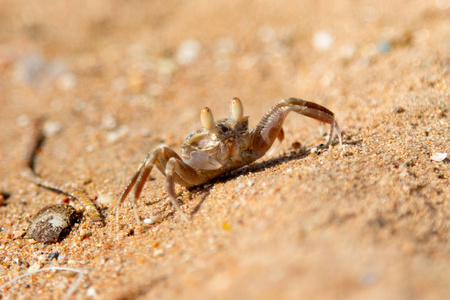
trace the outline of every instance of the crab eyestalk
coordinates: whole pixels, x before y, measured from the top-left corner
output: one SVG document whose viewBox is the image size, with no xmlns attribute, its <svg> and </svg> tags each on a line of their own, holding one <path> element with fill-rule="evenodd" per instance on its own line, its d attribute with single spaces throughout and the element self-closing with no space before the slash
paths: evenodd
<svg viewBox="0 0 450 300">
<path fill-rule="evenodd" d="M 243 110 L 243 106 L 239 98 L 236 97 L 232 99 L 231 104 L 231 117 L 234 123 L 235 123 L 239 122 L 242 118 L 244 113 Z"/>
<path fill-rule="evenodd" d="M 202 109 L 201 114 L 201 123 L 204 128 L 208 130 L 211 134 L 215 135 L 219 132 L 218 131 L 215 125 L 213 115 L 211 111 L 208 107 L 206 107 Z"/>
</svg>

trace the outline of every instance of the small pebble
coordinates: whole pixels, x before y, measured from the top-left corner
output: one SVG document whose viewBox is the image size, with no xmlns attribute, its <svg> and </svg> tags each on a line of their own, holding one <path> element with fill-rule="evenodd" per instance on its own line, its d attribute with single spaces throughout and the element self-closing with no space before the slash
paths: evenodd
<svg viewBox="0 0 450 300">
<path fill-rule="evenodd" d="M 13 238 L 16 239 L 17 239 L 23 236 L 26 233 L 22 230 L 16 230 L 12 232 L 13 234 Z"/>
<path fill-rule="evenodd" d="M 45 70 L 45 65 L 46 63 L 44 57 L 38 52 L 33 52 L 19 59 L 16 66 L 15 75 L 18 80 L 28 84 L 32 85 L 36 84 L 42 74 Z"/>
<path fill-rule="evenodd" d="M 86 294 L 87 296 L 92 298 L 95 299 L 99 298 L 98 294 L 96 290 L 92 285 L 86 292 Z"/>
<path fill-rule="evenodd" d="M 96 148 L 96 146 L 92 144 L 90 144 L 86 146 L 85 150 L 88 152 L 93 152 Z"/>
<path fill-rule="evenodd" d="M 67 264 L 70 265 L 74 265 L 78 263 L 74 260 L 72 259 L 71 259 L 69 260 L 68 260 Z"/>
<path fill-rule="evenodd" d="M 60 132 L 62 127 L 60 123 L 56 121 L 46 121 L 43 127 L 43 129 L 45 136 L 52 136 Z"/>
<path fill-rule="evenodd" d="M 221 38 L 216 41 L 216 50 L 215 48 L 216 53 L 214 53 L 218 56 L 228 56 L 236 52 L 236 50 L 237 46 L 235 41 L 231 38 Z"/>
<path fill-rule="evenodd" d="M 130 91 L 135 94 L 141 94 L 145 89 L 147 85 L 145 74 L 137 70 L 134 70 L 129 74 L 127 79 L 128 81 L 128 86 Z"/>
<path fill-rule="evenodd" d="M 109 114 L 106 114 L 102 116 L 101 124 L 101 128 L 108 130 L 112 130 L 116 128 L 118 124 L 118 123 L 115 117 Z"/>
<path fill-rule="evenodd" d="M 113 143 L 117 142 L 120 138 L 126 135 L 129 131 L 128 127 L 126 126 L 120 126 L 119 128 L 111 132 L 108 132 L 106 136 L 106 138 L 109 143 Z"/>
<path fill-rule="evenodd" d="M 322 77 L 320 79 L 320 83 L 322 87 L 326 87 L 330 86 L 330 85 L 333 81 L 335 77 L 335 74 L 333 72 L 327 71 L 322 75 Z"/>
<path fill-rule="evenodd" d="M 381 40 L 381 41 L 377 43 L 377 49 L 380 54 L 385 54 L 391 51 L 392 46 L 390 42 L 386 40 Z"/>
<path fill-rule="evenodd" d="M 173 59 L 167 58 L 162 58 L 158 60 L 157 66 L 157 70 L 160 76 L 161 75 L 166 76 L 170 78 L 175 70 L 176 70 L 176 63 Z"/>
<path fill-rule="evenodd" d="M 91 236 L 92 234 L 88 231 L 85 229 L 80 229 L 79 234 L 78 232 L 81 241 L 82 240 L 83 240 Z"/>
<path fill-rule="evenodd" d="M 151 132 L 153 132 L 149 129 L 144 129 L 146 128 L 140 130 L 140 135 L 143 137 L 149 137 L 151 136 Z"/>
<path fill-rule="evenodd" d="M 37 258 L 38 262 L 42 263 L 43 265 L 47 260 L 48 262 L 47 258 L 47 255 L 43 254 L 39 255 Z"/>
<path fill-rule="evenodd" d="M 240 61 L 238 65 L 241 69 L 246 70 L 248 70 L 254 67 L 257 63 L 259 59 L 260 58 L 256 55 L 252 54 L 245 54 L 247 55 L 243 55 L 240 59 Z"/>
<path fill-rule="evenodd" d="M 188 39 L 180 44 L 176 51 L 175 60 L 181 65 L 189 65 L 193 64 L 197 60 L 201 50 L 201 46 L 200 42 L 194 39 Z"/>
<path fill-rule="evenodd" d="M 103 195 L 99 195 L 96 200 L 96 203 L 103 207 L 107 207 L 114 199 L 113 195 L 109 194 L 101 194 Z"/>
<path fill-rule="evenodd" d="M 155 249 L 153 253 L 154 258 L 155 257 L 163 255 L 164 251 L 163 249 Z"/>
<path fill-rule="evenodd" d="M 27 115 L 23 114 L 21 115 L 20 116 L 16 118 L 16 122 L 17 126 L 21 127 L 25 127 L 29 125 L 30 121 L 30 119 Z"/>
<path fill-rule="evenodd" d="M 241 182 L 242 183 L 238 183 L 235 189 L 236 192 L 238 192 L 244 188 L 245 188 L 245 184 Z"/>
<path fill-rule="evenodd" d="M 341 46 L 339 50 L 339 56 L 343 59 L 350 59 L 355 53 L 357 49 L 357 47 L 353 44 L 348 44 Z"/>
<path fill-rule="evenodd" d="M 222 222 L 222 229 L 226 231 L 230 231 L 231 230 L 231 226 L 228 222 L 224 222 L 223 224 Z"/>
<path fill-rule="evenodd" d="M 328 32 L 324 30 L 320 30 L 316 32 L 315 33 L 312 41 L 314 48 L 318 51 L 324 51 L 328 50 L 331 46 L 334 40 L 334 37 Z"/>
<path fill-rule="evenodd" d="M 53 253 L 49 253 L 47 256 L 46 260 L 49 261 L 54 260 L 52 259 L 58 260 L 59 254 L 58 252 L 51 252 Z"/>
<path fill-rule="evenodd" d="M 32 265 L 28 268 L 28 272 L 36 271 L 40 269 L 42 266 L 42 264 L 38 262 L 36 262 L 36 263 Z"/>
<path fill-rule="evenodd" d="M 57 77 L 55 82 L 56 86 L 59 90 L 66 91 L 70 90 L 74 88 L 77 82 L 77 79 L 76 75 L 70 72 L 64 72 Z"/>
<path fill-rule="evenodd" d="M 405 109 L 403 107 L 399 106 L 398 106 L 394 108 L 394 113 L 399 113 L 397 114 L 405 112 Z"/>
</svg>

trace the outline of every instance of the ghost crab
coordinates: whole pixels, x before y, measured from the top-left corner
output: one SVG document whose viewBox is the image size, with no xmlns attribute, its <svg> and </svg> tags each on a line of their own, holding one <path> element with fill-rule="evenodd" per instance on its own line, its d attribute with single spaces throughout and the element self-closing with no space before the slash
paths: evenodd
<svg viewBox="0 0 450 300">
<path fill-rule="evenodd" d="M 284 99 L 275 104 L 263 117 L 257 126 L 250 131 L 248 127 L 248 116 L 243 116 L 243 107 L 239 98 L 233 98 L 231 102 L 231 117 L 215 122 L 211 111 L 207 106 L 202 110 L 200 116 L 203 128 L 190 133 L 181 145 L 180 155 L 168 147 L 163 145 L 148 153 L 128 182 L 119 199 L 116 214 L 116 222 L 118 222 L 120 206 L 134 186 L 133 211 L 138 225 L 140 221 L 136 208 L 136 203 L 148 178 L 155 165 L 161 173 L 166 176 L 166 186 L 169 199 L 184 221 L 189 221 L 178 205 L 175 189 L 175 183 L 188 187 L 201 185 L 226 172 L 240 168 L 253 162 L 263 156 L 271 147 L 277 138 L 281 141 L 284 137 L 282 126 L 289 112 L 293 111 L 331 125 L 327 147 L 331 142 L 335 128 L 342 148 L 342 141 L 341 134 L 333 112 L 318 104 L 295 98 Z"/>
</svg>

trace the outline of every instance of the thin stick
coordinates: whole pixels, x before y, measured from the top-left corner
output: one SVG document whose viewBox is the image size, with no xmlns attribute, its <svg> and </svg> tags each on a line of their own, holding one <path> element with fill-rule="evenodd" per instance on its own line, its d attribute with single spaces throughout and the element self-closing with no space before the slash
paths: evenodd
<svg viewBox="0 0 450 300">
<path fill-rule="evenodd" d="M 69 288 L 62 299 L 65 300 L 69 298 L 76 289 L 80 283 L 83 275 L 81 271 L 82 270 L 68 268 L 60 267 L 48 267 L 50 268 L 46 268 L 34 271 L 28 272 L 13 279 L 0 286 L 0 290 L 1 290 L 6 286 L 19 280 L 23 278 L 39 272 L 54 270 L 69 271 L 78 273 L 79 275 L 76 282 Z"/>
<path fill-rule="evenodd" d="M 27 180 L 39 186 L 54 192 L 68 196 L 78 200 L 83 206 L 89 218 L 94 222 L 103 222 L 101 215 L 92 199 L 91 200 L 85 192 L 67 185 L 60 186 L 44 179 L 36 173 L 34 167 L 35 167 L 36 153 L 46 138 L 42 130 L 43 118 L 39 118 L 33 122 L 29 138 L 28 144 L 25 150 L 22 165 L 21 176 Z"/>
</svg>

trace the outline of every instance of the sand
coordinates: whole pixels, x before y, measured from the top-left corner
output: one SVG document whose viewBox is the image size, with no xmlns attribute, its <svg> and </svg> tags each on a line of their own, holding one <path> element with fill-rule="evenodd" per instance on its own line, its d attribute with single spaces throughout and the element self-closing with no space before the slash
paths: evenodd
<svg viewBox="0 0 450 300">
<path fill-rule="evenodd" d="M 75 286 L 79 274 L 68 271 L 43 271 L 5 286 L 0 292 L 4 299 L 61 299 L 70 287 L 76 287 L 71 299 L 450 299 L 450 74 L 450 10 L 448 1 L 392 1 L 388 4 L 363 1 L 216 1 L 95 1 L 55 2 L 4 0 L 0 1 L 0 101 L 1 105 L 0 164 L 0 286 L 25 273 L 52 267 L 74 268 L 82 273 L 80 284 Z M 321 104 L 334 112 L 343 134 L 344 149 L 340 148 L 335 138 L 331 148 L 313 151 L 327 140 L 319 122 L 292 113 L 284 123 L 285 140 L 270 153 L 251 165 L 191 191 L 177 185 L 178 200 L 191 222 L 184 222 L 167 200 L 164 177 L 155 170 L 138 203 L 140 218 L 157 220 L 142 227 L 136 224 L 129 200 L 123 206 L 119 225 L 115 221 L 116 200 L 145 154 L 164 143 L 177 151 L 188 133 L 200 127 L 199 110 L 208 105 L 216 119 L 228 117 L 231 98 L 239 96 L 254 127 L 266 111 L 281 98 L 297 97 Z M 22 237 L 32 216 L 44 206 L 67 202 L 67 198 L 42 189 L 20 178 L 22 156 L 31 121 L 44 115 L 46 139 L 36 159 L 36 171 L 47 180 L 80 188 L 97 201 L 106 223 L 103 227 L 94 224 L 84 215 L 64 240 L 48 246 Z M 75 201 L 69 201 L 78 211 L 84 208 Z"/>
</svg>

